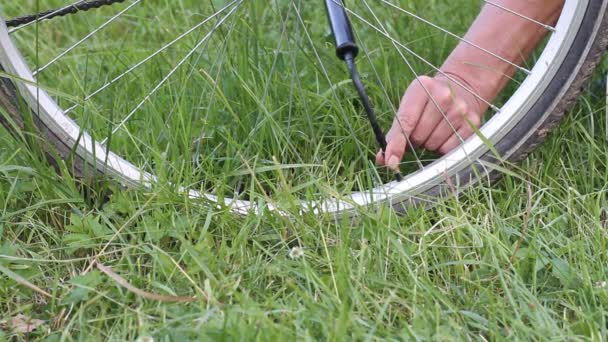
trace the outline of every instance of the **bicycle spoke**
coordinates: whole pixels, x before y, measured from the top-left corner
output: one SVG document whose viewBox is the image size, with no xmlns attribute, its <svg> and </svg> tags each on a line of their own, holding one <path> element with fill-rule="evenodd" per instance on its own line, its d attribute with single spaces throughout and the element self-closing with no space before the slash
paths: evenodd
<svg viewBox="0 0 608 342">
<path fill-rule="evenodd" d="M 339 98 L 335 91 L 327 70 L 316 48 L 308 30 L 306 26 L 299 10 L 292 1 L 297 18 L 302 28 L 306 38 L 311 47 L 315 57 L 323 73 L 323 75 L 327 82 L 330 84 L 330 88 L 332 95 L 336 101 L 340 102 Z M 348 119 L 347 114 L 341 106 L 340 112 L 346 124 L 352 139 L 357 142 L 356 146 L 361 156 L 365 155 L 362 148 L 359 143 L 352 125 Z"/>
<path fill-rule="evenodd" d="M 310 1 L 180 0 L 36 0 L 0 6 L 14 35 L 2 34 L 0 60 L 4 69 L 42 85 L 38 89 L 17 83 L 26 105 L 40 117 L 42 137 L 56 145 L 61 156 L 72 155 L 76 167 L 88 167 L 119 178 L 122 184 L 152 188 L 156 182 L 182 192 L 187 187 L 191 198 L 206 198 L 229 206 L 235 203 L 241 208 L 285 205 L 319 209 L 323 211 L 348 211 L 375 201 L 390 204 L 433 196 L 438 188 L 466 185 L 484 174 L 477 162 L 493 153 L 492 145 L 501 148 L 533 131 L 523 125 L 542 113 L 533 113 L 566 73 L 564 59 L 570 57 L 576 42 L 584 25 L 579 22 L 588 17 L 595 7 L 575 0 L 566 0 L 562 13 L 557 13 L 557 2 L 539 12 L 497 0 L 439 2 L 418 0 L 345 1 L 353 22 L 355 40 L 360 48 L 357 66 L 373 107 L 383 125 L 393 124 L 391 135 L 403 145 L 407 157 L 398 164 L 406 180 L 393 183 L 388 168 L 376 168 L 370 158 L 378 150 L 362 110 L 370 111 L 353 90 L 347 67 L 333 55 L 323 6 L 309 6 Z M 523 23 L 535 35 L 528 47 L 525 34 L 518 35 L 518 27 L 492 27 L 493 18 L 505 23 Z M 479 128 L 483 136 L 475 135 L 464 122 L 468 117 L 476 123 L 481 116 L 492 118 Z M 416 90 L 419 101 L 398 100 L 406 89 Z M 512 36 L 514 45 L 499 45 L 501 30 Z M 416 114 L 417 123 L 407 122 L 416 102 L 425 112 Z M 97 13 L 85 11 L 103 4 L 123 4 Z M 471 81 L 459 73 L 468 71 L 482 78 Z M 29 20 L 45 23 L 20 31 Z M 428 153 L 425 148 L 443 153 L 452 150 L 447 156 Z M 71 18 L 47 20 L 74 12 Z M 461 118 L 457 108 L 468 108 Z M 473 117 L 469 110 L 484 111 Z M 485 43 L 492 31 L 492 44 Z M 59 4 L 63 9 L 47 9 Z"/>
<path fill-rule="evenodd" d="M 555 28 L 552 26 L 543 23 L 529 17 L 521 14 L 496 3 L 493 1 L 488 0 L 484 0 L 484 2 L 488 4 L 503 10 L 519 17 L 523 19 L 527 20 L 544 28 L 551 32 L 555 32 Z"/>
<path fill-rule="evenodd" d="M 220 80 L 226 61 L 227 51 L 229 43 L 229 39 L 234 31 L 238 18 L 235 16 L 229 28 L 221 48 L 220 58 L 216 60 L 209 70 L 217 69 L 214 79 L 209 76 L 212 82 L 211 96 L 207 98 L 208 102 L 203 121 L 208 122 L 213 106 L 214 106 L 218 96 L 218 89 Z M 198 162 L 198 158 L 201 154 L 201 146 L 200 142 L 204 137 L 204 132 L 202 132 L 194 141 L 195 146 L 194 157 Z M 205 93 L 201 92 L 198 102 L 199 106 L 203 104 L 206 97 Z M 240 128 L 242 124 L 234 114 L 233 116 Z"/>
<path fill-rule="evenodd" d="M 385 0 L 379 0 L 382 2 L 399 11 L 408 15 L 449 35 L 453 37 L 490 55 L 510 65 L 527 74 L 530 74 L 530 70 L 520 66 L 515 63 L 488 50 L 479 46 L 479 45 L 474 43 L 439 26 L 411 12 L 393 4 Z"/>
<path fill-rule="evenodd" d="M 397 45 L 397 46 L 406 51 L 417 59 L 430 67 L 436 72 L 440 74 L 472 95 L 489 106 L 493 110 L 496 112 L 500 112 L 500 109 L 482 97 L 475 91 L 441 70 L 436 66 L 425 58 L 421 56 L 405 45 L 394 38 L 389 34 L 383 30 L 374 25 L 364 18 L 351 10 L 347 9 L 347 11 L 370 27 L 375 31 L 381 34 L 381 35 Z"/>
<path fill-rule="evenodd" d="M 281 22 L 281 33 L 275 48 L 275 52 L 270 70 L 267 75 L 263 92 L 259 103 L 265 103 L 268 96 L 268 92 L 271 84 L 271 81 L 276 72 L 278 57 L 280 48 L 287 38 L 287 20 L 291 13 L 292 7 L 290 6 L 284 19 L 278 12 L 279 19 Z M 297 149 L 289 140 L 288 136 L 280 126 L 277 131 L 285 141 L 287 144 L 286 149 L 291 150 L 292 154 L 298 156 Z M 247 139 L 252 139 L 255 135 L 256 131 L 255 127 L 259 127 L 261 122 L 264 118 L 257 117 L 256 122 Z M 246 150 L 241 155 L 249 159 L 253 144 L 247 144 Z M 298 160 L 303 163 L 302 159 Z"/>
<path fill-rule="evenodd" d="M 83 98 L 83 101 L 68 108 L 63 112 L 66 114 L 70 113 L 76 108 L 80 106 L 82 102 L 88 101 L 92 98 L 105 90 L 126 76 L 130 74 L 151 60 L 155 57 L 185 38 L 193 32 L 218 16 L 226 10 L 242 0 L 234 0 L 191 28 L 181 34 L 177 37 L 154 52 L 119 75 L 113 78 L 108 82 Z"/>
<path fill-rule="evenodd" d="M 459 139 L 464 144 L 464 139 L 458 134 L 457 130 L 450 121 L 447 116 L 443 108 L 439 104 L 425 85 L 419 79 L 420 75 L 416 72 L 413 66 L 405 56 L 401 55 L 408 68 L 412 73 L 417 81 L 421 86 L 433 104 L 448 124 L 454 133 Z M 384 33 L 388 35 L 387 30 L 371 8 L 367 7 L 378 24 L 382 29 Z M 397 121 L 400 127 L 401 133 L 405 136 L 409 144 L 409 132 L 405 132 L 400 120 L 397 117 Z"/>
<path fill-rule="evenodd" d="M 176 98 L 181 98 L 185 97 L 187 86 L 185 82 L 193 77 L 204 51 L 208 48 L 208 44 L 211 39 L 207 39 L 205 43 L 198 48 L 200 51 L 196 56 L 195 60 L 189 64 L 191 65 L 188 71 L 188 75 L 184 78 L 184 84 L 181 87 L 180 95 Z M 176 100 L 169 113 L 164 123 L 165 130 L 159 133 L 159 135 L 165 132 L 171 132 L 170 122 L 176 112 L 178 112 L 179 102 Z M 227 46 L 228 39 L 233 31 L 238 17 L 234 15 L 230 25 L 227 34 L 224 34 L 223 48 L 224 50 L 221 56 L 222 61 L 225 56 L 225 49 Z M 130 133 L 129 138 L 133 140 L 137 140 L 137 143 L 145 145 L 146 141 L 139 141 L 142 139 L 136 138 Z M 223 24 L 218 21 L 216 29 L 221 32 Z M 201 96 L 199 99 L 199 104 L 202 104 L 205 92 L 201 92 Z M 156 151 L 151 146 L 146 146 L 152 152 Z M 214 13 L 222 12 L 224 10 L 216 11 Z M 178 141 L 181 136 L 175 137 Z M 215 93 L 213 93 L 212 98 L 215 98 Z M 229 12 L 226 17 L 231 16 Z"/>
<path fill-rule="evenodd" d="M 415 147 L 411 140 L 409 136 L 405 135 L 406 143 L 413 155 L 419 168 L 423 169 L 424 165 L 419 157 Z M 388 103 L 392 103 L 392 102 L 385 88 L 384 87 L 383 83 L 378 80 L 382 86 L 383 90 L 386 95 L 387 101 Z M 364 0 L 364 3 L 369 12 L 375 17 L 375 15 L 368 2 Z M 393 107 L 392 105 L 393 113 L 397 113 L 398 108 Z M 401 51 L 397 50 L 403 59 L 406 60 Z M 370 60 L 370 64 L 373 68 L 373 62 L 372 64 Z M 362 45 L 362 46 L 366 52 L 366 48 Z M 401 122 L 397 121 L 399 124 L 401 127 Z M 402 132 L 404 128 L 400 127 Z M 368 54 L 365 55 L 369 58 Z"/>
<path fill-rule="evenodd" d="M 196 51 L 201 46 L 212 36 L 215 31 L 220 26 L 236 11 L 243 0 L 240 0 L 237 5 L 228 12 L 211 30 L 208 34 L 204 36 L 186 56 L 178 62 L 176 66 L 172 68 L 170 72 L 147 94 L 144 97 L 126 117 L 117 125 L 111 130 L 110 136 L 114 134 L 125 125 L 142 106 L 150 99 L 152 95 L 156 93 L 175 73 Z M 104 144 L 108 141 L 109 137 L 107 137 L 100 143 Z"/>
<path fill-rule="evenodd" d="M 134 7 L 139 4 L 143 0 L 135 0 L 134 2 L 118 13 L 105 22 L 97 28 L 75 43 L 44 65 L 33 72 L 34 76 L 43 71 L 50 66 L 79 46 L 87 40 L 93 36 L 127 12 Z"/>
<path fill-rule="evenodd" d="M 192 64 L 188 72 L 188 76 L 184 79 L 187 80 L 194 76 L 194 73 L 203 53 L 198 53 L 195 61 L 190 64 Z M 171 110 L 169 115 L 167 121 L 169 121 L 177 109 L 177 101 Z M 186 90 L 186 86 L 184 84 L 181 88 L 180 97 L 184 96 Z M 230 25 L 229 32 L 232 32 L 235 24 L 236 16 L 235 17 Z M 223 44 L 224 48 L 228 41 L 225 34 Z M 216 29 L 221 30 L 221 26 Z M 168 123 L 164 125 L 168 127 Z M 201 49 L 201 52 L 204 50 L 206 49 Z M 207 44 L 204 46 L 207 47 Z M 209 40 L 206 41 L 209 42 Z"/>
</svg>

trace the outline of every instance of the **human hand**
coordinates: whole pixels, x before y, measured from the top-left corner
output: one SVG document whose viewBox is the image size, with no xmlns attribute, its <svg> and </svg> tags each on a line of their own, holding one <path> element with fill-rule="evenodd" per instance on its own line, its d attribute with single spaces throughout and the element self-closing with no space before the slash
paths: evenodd
<svg viewBox="0 0 608 342">
<path fill-rule="evenodd" d="M 479 128 L 482 113 L 485 111 L 486 105 L 480 101 L 468 90 L 455 83 L 443 75 L 434 77 L 422 76 L 410 84 L 403 97 L 396 117 L 386 137 L 387 147 L 385 152 L 379 151 L 376 157 L 377 164 L 386 166 L 398 172 L 400 163 L 409 145 L 417 146 L 443 154 L 447 153 L 473 134 L 472 125 Z M 464 81 L 451 74 L 449 77 L 464 85 L 468 85 Z"/>
</svg>

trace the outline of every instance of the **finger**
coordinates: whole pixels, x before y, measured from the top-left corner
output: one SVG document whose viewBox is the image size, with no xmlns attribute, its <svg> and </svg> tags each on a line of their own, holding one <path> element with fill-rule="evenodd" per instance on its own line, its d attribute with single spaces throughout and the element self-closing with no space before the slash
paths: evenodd
<svg viewBox="0 0 608 342">
<path fill-rule="evenodd" d="M 446 154 L 451 151 L 456 147 L 459 146 L 462 141 L 467 139 L 473 134 L 473 130 L 469 123 L 465 122 L 458 130 L 456 134 L 452 135 L 437 151 L 442 154 Z M 475 114 L 470 114 L 466 117 L 472 125 L 479 128 L 480 123 L 480 119 L 479 115 Z"/>
<path fill-rule="evenodd" d="M 386 160 L 385 155 L 385 153 L 381 150 L 377 153 L 376 158 L 376 163 L 379 165 L 385 165 L 390 168 L 396 171 L 399 171 L 399 165 L 400 161 L 396 155 L 392 155 L 391 159 Z"/>
<path fill-rule="evenodd" d="M 432 90 L 431 94 L 432 98 L 428 101 L 421 120 L 419 120 L 417 125 L 411 135 L 411 139 L 413 143 L 420 146 L 424 144 L 444 117 L 446 117 L 448 108 L 450 108 L 453 101 L 452 97 L 452 93 L 448 86 L 443 85 Z"/>
<path fill-rule="evenodd" d="M 390 168 L 396 171 L 399 171 L 399 164 L 404 155 L 407 148 L 407 142 L 406 137 L 403 133 L 396 134 L 390 141 L 387 137 L 387 146 L 385 154 L 381 151 L 383 162 L 381 165 L 385 165 Z"/>
<path fill-rule="evenodd" d="M 457 131 L 465 122 L 464 117 L 467 111 L 467 106 L 465 102 L 459 99 L 447 114 L 447 117 L 442 118 L 440 122 L 425 142 L 423 146 L 428 150 L 435 151 L 439 149 L 453 134 L 457 133 Z"/>
<path fill-rule="evenodd" d="M 376 156 L 376 162 L 380 165 L 386 166 L 386 162 L 390 156 L 396 156 L 401 159 L 405 153 L 407 147 L 406 140 L 403 134 L 394 132 L 392 127 L 388 134 L 387 132 L 386 139 L 387 145 L 385 151 L 379 151 Z"/>
<path fill-rule="evenodd" d="M 438 111 L 436 107 L 433 103 L 429 101 L 422 115 L 421 119 L 418 123 L 414 130 L 411 134 L 410 139 L 415 146 L 422 146 L 429 137 L 433 132 L 442 119 L 442 114 Z"/>
<path fill-rule="evenodd" d="M 385 153 L 381 150 L 377 152 L 376 157 L 376 164 L 379 165 L 385 165 Z"/>
<path fill-rule="evenodd" d="M 414 130 L 423 112 L 428 100 L 427 90 L 432 89 L 434 80 L 426 76 L 419 77 L 409 86 L 402 99 L 395 119 L 387 135 L 387 147 L 385 156 L 385 161 L 390 160 L 394 157 L 401 160 L 405 152 L 409 138 L 410 133 Z"/>
</svg>

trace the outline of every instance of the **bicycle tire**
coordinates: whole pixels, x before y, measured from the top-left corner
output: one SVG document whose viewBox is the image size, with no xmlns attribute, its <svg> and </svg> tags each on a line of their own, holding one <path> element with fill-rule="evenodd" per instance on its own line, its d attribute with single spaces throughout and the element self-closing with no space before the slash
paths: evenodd
<svg viewBox="0 0 608 342">
<path fill-rule="evenodd" d="M 527 114 L 500 142 L 495 145 L 495 151 L 489 151 L 479 159 L 479 162 L 453 176 L 450 180 L 431 189 L 426 194 L 430 197 L 441 197 L 454 195 L 454 191 L 448 184 L 459 184 L 458 193 L 479 181 L 496 182 L 502 175 L 502 171 L 494 170 L 485 173 L 483 177 L 475 177 L 480 169 L 487 170 L 487 165 L 498 164 L 511 164 L 520 162 L 544 142 L 549 133 L 556 128 L 564 117 L 576 102 L 586 83 L 602 60 L 608 46 L 608 1 L 595 1 L 589 7 L 580 30 L 568 56 L 546 91 Z M 407 206 L 395 205 L 395 210 L 404 211 Z"/>
<path fill-rule="evenodd" d="M 577 98 L 584 84 L 600 61 L 608 43 L 608 20 L 606 15 L 608 0 L 590 0 L 580 26 L 566 56 L 541 95 L 517 123 L 496 142 L 493 151 L 489 150 L 465 167 L 452 174 L 446 176 L 444 180 L 427 188 L 413 196 L 405 196 L 388 202 L 398 211 L 404 211 L 411 205 L 423 203 L 433 203 L 436 198 L 454 194 L 453 184 L 458 184 L 457 193 L 485 179 L 495 180 L 500 177 L 500 171 L 487 166 L 498 163 L 510 163 L 522 160 L 545 139 L 547 135 L 559 122 Z M 53 164 L 57 165 L 56 157 L 66 160 L 70 158 L 73 172 L 76 176 L 87 178 L 95 177 L 95 170 L 105 173 L 103 169 L 99 170 L 98 165 L 91 165 L 87 158 L 79 154 L 73 143 L 67 143 L 60 133 L 45 123 L 37 115 L 33 115 L 34 122 L 41 135 L 49 144 L 46 156 Z M 24 121 L 18 105 L 19 92 L 11 81 L 5 78 L 0 87 L 0 105 L 5 108 L 13 123 L 9 122 L 0 115 L 0 121 L 11 130 L 19 130 L 24 128 Z M 237 205 L 235 212 L 245 213 L 250 210 L 240 210 Z M 336 216 L 343 215 L 342 210 L 335 210 Z M 348 214 L 355 214 L 355 210 L 348 209 Z M 5 68 L 0 57 L 0 67 Z M 230 206 L 234 202 L 225 202 Z M 119 179 L 126 185 L 129 183 Z"/>
</svg>

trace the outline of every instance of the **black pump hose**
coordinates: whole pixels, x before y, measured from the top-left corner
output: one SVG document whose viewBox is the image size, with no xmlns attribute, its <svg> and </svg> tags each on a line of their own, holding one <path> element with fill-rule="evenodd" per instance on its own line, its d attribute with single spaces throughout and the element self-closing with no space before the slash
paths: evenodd
<svg viewBox="0 0 608 342">
<path fill-rule="evenodd" d="M 364 107 L 366 114 L 374 133 L 376 139 L 383 153 L 386 153 L 387 144 L 386 139 L 375 114 L 372 106 L 356 67 L 355 58 L 359 52 L 359 48 L 356 43 L 348 15 L 343 0 L 325 0 L 325 5 L 332 33 L 335 39 L 336 53 L 338 57 L 346 62 L 350 73 L 351 78 Z M 403 179 L 402 175 L 397 171 L 394 175 L 399 182 Z"/>
<path fill-rule="evenodd" d="M 346 53 L 344 58 L 349 70 L 351 78 L 361 100 L 373 131 L 377 142 L 382 150 L 383 153 L 386 152 L 387 144 L 386 139 L 375 114 L 367 93 L 366 93 L 355 64 L 354 56 L 350 53 Z M 397 181 L 401 181 L 403 178 L 400 172 L 396 171 L 395 176 Z"/>
</svg>

